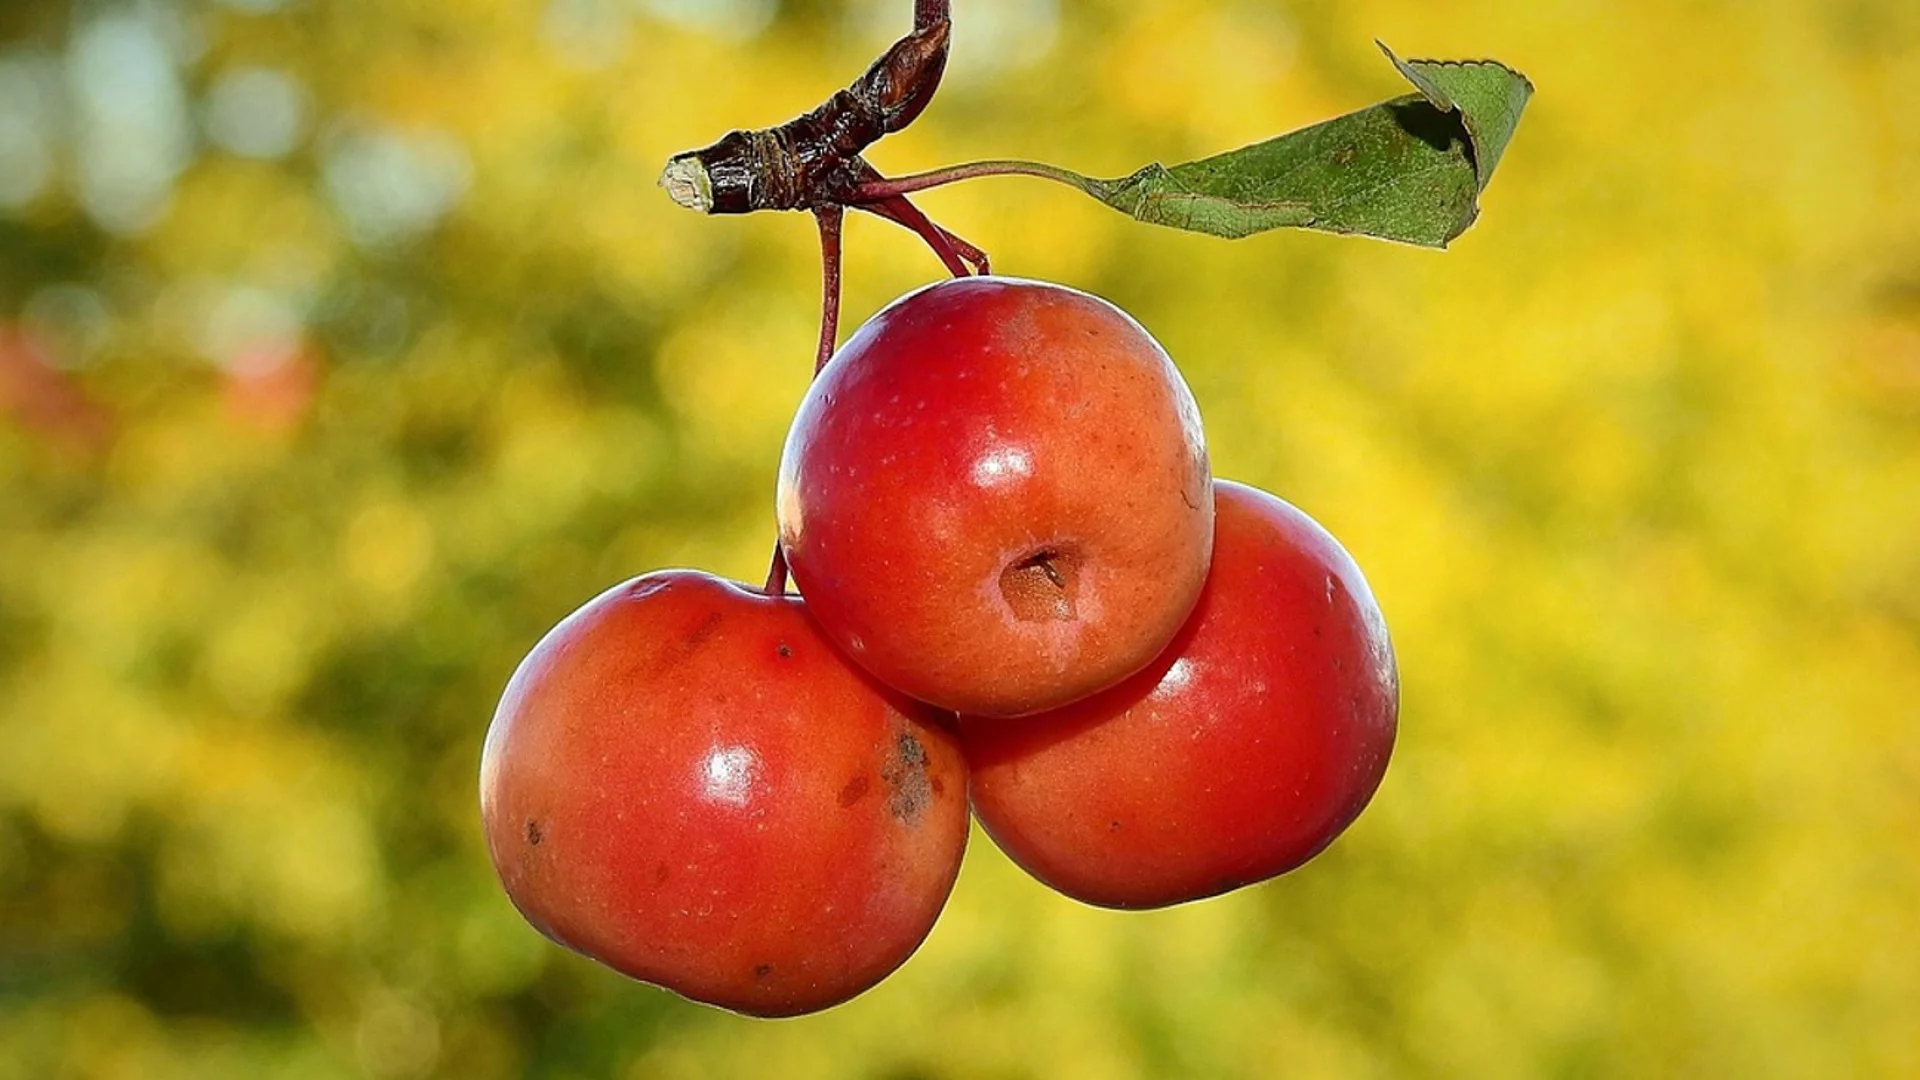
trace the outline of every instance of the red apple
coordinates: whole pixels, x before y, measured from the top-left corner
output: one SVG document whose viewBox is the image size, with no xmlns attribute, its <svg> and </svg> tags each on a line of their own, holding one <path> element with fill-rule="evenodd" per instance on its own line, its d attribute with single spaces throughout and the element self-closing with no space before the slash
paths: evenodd
<svg viewBox="0 0 1920 1080">
<path fill-rule="evenodd" d="M 554 940 L 630 976 L 704 1002 L 762 1017 L 824 1009 L 868 989 L 904 962 L 929 932 L 956 878 L 967 835 L 965 768 L 957 742 L 932 711 L 881 688 L 837 654 L 794 597 L 773 598 L 704 574 L 670 570 L 633 579 L 598 596 L 552 630 L 519 665 L 487 734 L 481 770 L 481 808 L 492 859 L 511 900 L 533 925 Z"/>
<path fill-rule="evenodd" d="M 1157 907 L 1211 896 L 1292 870 L 1322 850 L 1359 815 L 1381 781 L 1397 731 L 1397 671 L 1384 620 L 1357 565 L 1322 527 L 1283 500 L 1249 487 L 1221 481 L 1216 488 L 1217 521 L 1211 575 L 1194 615 L 1173 643 L 1149 668 L 1111 690 L 1060 710 L 1015 721 L 963 716 L 962 737 L 972 774 L 973 806 L 987 832 L 1012 859 L 1046 884 L 1086 903 L 1119 908 Z"/>
<path fill-rule="evenodd" d="M 1003 278 L 975 277 L 946 281 L 906 296 L 868 321 L 824 368 L 794 417 L 780 468 L 777 505 L 783 550 L 812 613 L 853 659 L 890 686 L 945 708 L 985 715 L 1020 715 L 1062 705 L 1112 685 L 1151 662 L 1186 620 L 1205 580 L 1214 527 L 1210 474 L 1199 414 L 1188 388 L 1163 350 L 1134 320 L 1104 300 L 1060 286 Z"/>
</svg>

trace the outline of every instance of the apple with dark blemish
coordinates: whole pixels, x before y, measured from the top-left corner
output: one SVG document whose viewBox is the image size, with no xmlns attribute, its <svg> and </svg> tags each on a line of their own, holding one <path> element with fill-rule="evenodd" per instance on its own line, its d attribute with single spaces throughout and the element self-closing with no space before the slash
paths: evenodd
<svg viewBox="0 0 1920 1080">
<path fill-rule="evenodd" d="M 846 653 L 889 686 L 956 712 L 1009 716 L 1055 708 L 1108 687 L 1150 663 L 1184 623 L 1203 587 L 1212 545 L 1213 505 L 1207 454 L 1197 404 L 1170 358 L 1139 324 L 1105 300 L 1062 286 L 1008 278 L 970 277 L 931 285 L 897 301 L 866 322 L 824 368 L 801 404 L 788 436 L 778 478 L 777 511 L 784 556 L 814 616 Z"/>
<path fill-rule="evenodd" d="M 1161 657 L 1124 684 L 1060 710 L 1015 720 L 962 716 L 961 733 L 971 773 L 973 806 L 986 831 L 1013 860 L 1054 889 L 1091 904 L 1122 908 L 1157 907 L 1211 896 L 1295 869 L 1326 847 L 1361 813 L 1382 780 L 1397 732 L 1398 684 L 1394 655 L 1382 615 L 1357 565 L 1328 532 L 1291 504 L 1251 487 L 1219 481 L 1212 574 L 1192 618 Z"/>
<path fill-rule="evenodd" d="M 966 772 L 957 741 L 933 710 L 883 687 L 835 652 L 796 597 L 776 597 L 693 571 L 666 571 L 628 581 L 590 601 L 547 634 L 515 671 L 487 733 L 481 769 L 481 810 L 491 856 L 509 897 L 530 923 L 555 941 L 628 975 L 703 1002 L 757 1016 L 795 1015 L 829 1007 L 867 990 L 904 962 L 930 931 L 956 879 L 967 837 Z"/>
</svg>

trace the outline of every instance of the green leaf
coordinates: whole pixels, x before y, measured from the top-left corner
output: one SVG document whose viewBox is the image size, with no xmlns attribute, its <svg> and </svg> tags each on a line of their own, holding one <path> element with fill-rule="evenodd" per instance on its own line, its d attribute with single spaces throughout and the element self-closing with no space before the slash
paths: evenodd
<svg viewBox="0 0 1920 1080">
<path fill-rule="evenodd" d="M 1513 134 L 1533 87 L 1524 76 L 1494 61 L 1403 61 L 1381 44 L 1392 64 L 1420 91 L 1241 149 L 1173 167 L 1152 164 L 1121 180 L 1104 181 L 1075 176 L 1070 182 L 1103 202 L 1141 221 L 1236 239 L 1282 226 L 1361 234 L 1439 248 L 1466 230 L 1478 214 L 1478 199 Z"/>
</svg>

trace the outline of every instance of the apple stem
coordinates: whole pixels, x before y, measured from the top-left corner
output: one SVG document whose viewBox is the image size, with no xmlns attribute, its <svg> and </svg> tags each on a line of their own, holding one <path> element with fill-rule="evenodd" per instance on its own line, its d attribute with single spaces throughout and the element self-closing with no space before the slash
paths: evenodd
<svg viewBox="0 0 1920 1080">
<path fill-rule="evenodd" d="M 813 211 L 818 225 L 822 257 L 822 313 L 814 374 L 818 375 L 832 357 L 836 343 L 842 291 L 842 243 L 844 207 L 836 204 L 817 206 Z M 767 596 L 777 598 L 784 595 L 788 576 L 788 568 L 783 551 L 777 539 L 763 591 Z"/>
<path fill-rule="evenodd" d="M 956 235 L 941 229 L 942 233 L 954 247 L 960 256 L 973 266 L 974 274 L 982 276 L 989 275 L 991 271 L 988 257 L 985 251 L 967 242 Z"/>
<path fill-rule="evenodd" d="M 965 276 L 969 272 L 960 262 L 970 263 L 974 274 L 989 274 L 988 259 L 984 251 L 933 222 L 903 195 L 890 195 L 868 200 L 853 200 L 851 205 L 910 229 L 922 238 L 956 277 Z M 863 159 L 855 159 L 859 183 L 885 182 L 887 178 Z"/>
<path fill-rule="evenodd" d="M 979 177 L 1024 175 L 1048 179 L 1098 197 L 1102 188 L 1097 181 L 1065 169 L 1039 162 L 1014 159 L 996 159 L 967 163 L 894 178 L 876 177 L 863 178 L 853 189 L 851 200 L 855 203 L 893 198 Z"/>
<path fill-rule="evenodd" d="M 958 253 L 950 235 L 934 223 L 902 196 L 856 204 L 861 209 L 903 226 L 919 235 L 935 253 L 954 277 L 968 276 L 970 272 Z"/>
<path fill-rule="evenodd" d="M 844 209 L 837 205 L 817 207 L 814 212 L 819 227 L 823 268 L 823 292 L 821 326 L 815 368 L 816 374 L 825 367 L 835 350 L 842 289 L 842 228 Z"/>
<path fill-rule="evenodd" d="M 776 541 L 768 574 L 762 592 L 768 597 L 777 599 L 786 595 L 786 587 L 788 579 L 788 568 L 782 547 Z"/>
</svg>

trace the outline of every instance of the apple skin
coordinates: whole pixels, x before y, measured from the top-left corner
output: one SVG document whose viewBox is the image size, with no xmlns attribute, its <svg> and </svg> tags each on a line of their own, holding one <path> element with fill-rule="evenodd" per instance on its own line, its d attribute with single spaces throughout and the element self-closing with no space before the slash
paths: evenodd
<svg viewBox="0 0 1920 1080">
<path fill-rule="evenodd" d="M 549 632 L 523 661 L 506 690 L 486 737 L 480 776 L 481 812 L 491 857 L 509 898 L 532 925 L 555 941 L 627 975 L 702 1002 L 755 1016 L 784 1016 L 824 1009 L 867 990 L 904 962 L 930 931 L 956 879 L 967 837 L 966 772 L 957 741 L 933 711 L 883 688 L 845 661 L 819 632 L 796 597 L 776 599 L 703 573 L 665 570 L 628 581 L 593 599 Z"/>
<path fill-rule="evenodd" d="M 1149 663 L 1182 626 L 1204 584 L 1212 546 L 1213 512 L 1209 465 L 1197 404 L 1172 362 L 1145 329 L 1107 301 L 1064 287 L 1009 278 L 975 277 L 946 281 L 907 295 L 867 321 L 825 367 L 797 411 L 780 464 L 777 501 L 781 543 L 794 578 L 822 627 L 857 663 L 902 692 L 951 710 L 1008 717 L 1056 707 L 1111 686 Z"/>
<path fill-rule="evenodd" d="M 1152 908 L 1208 897 L 1290 871 L 1320 852 L 1360 814 L 1382 780 L 1397 732 L 1398 674 L 1383 617 L 1357 565 L 1328 533 L 1304 513 L 1270 494 L 1229 482 L 1216 484 L 1216 544 L 1210 580 L 1190 622 L 1153 665 L 1114 689 L 1060 710 L 1016 721 L 962 716 L 960 729 L 971 772 L 973 808 L 986 831 L 1014 861 L 1048 886 L 1086 903 L 1113 908 Z"/>
</svg>

